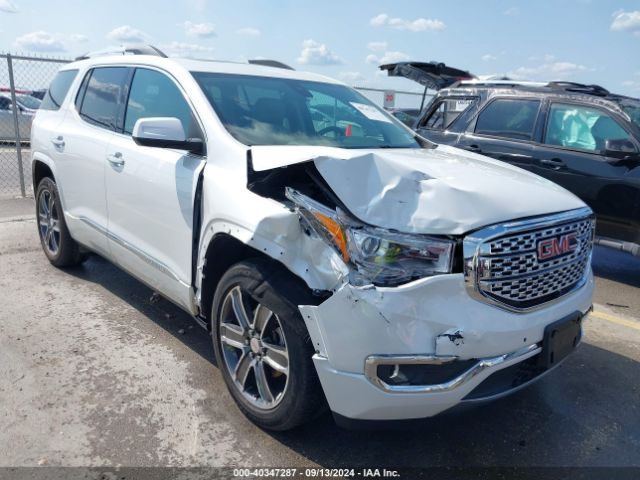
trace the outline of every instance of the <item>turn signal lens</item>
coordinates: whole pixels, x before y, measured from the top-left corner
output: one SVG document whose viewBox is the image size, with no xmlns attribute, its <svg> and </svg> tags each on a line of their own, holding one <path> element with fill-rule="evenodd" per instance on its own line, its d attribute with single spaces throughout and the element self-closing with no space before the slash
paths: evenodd
<svg viewBox="0 0 640 480">
<path fill-rule="evenodd" d="M 325 228 L 331 239 L 339 250 L 345 262 L 349 262 L 350 258 L 349 252 L 347 246 L 347 242 L 345 233 L 341 225 L 334 220 L 318 212 L 311 212 L 314 216 L 322 225 Z"/>
</svg>

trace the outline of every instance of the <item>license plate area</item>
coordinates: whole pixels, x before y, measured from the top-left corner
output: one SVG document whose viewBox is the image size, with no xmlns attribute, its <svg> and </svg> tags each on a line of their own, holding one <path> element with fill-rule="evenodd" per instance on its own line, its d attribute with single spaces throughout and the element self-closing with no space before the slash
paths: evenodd
<svg viewBox="0 0 640 480">
<path fill-rule="evenodd" d="M 581 323 L 582 321 L 582 315 L 578 313 L 575 314 L 550 324 L 545 328 L 540 357 L 541 363 L 545 368 L 550 368 L 561 362 L 567 356 L 576 348 L 580 341 L 582 333 Z"/>
</svg>

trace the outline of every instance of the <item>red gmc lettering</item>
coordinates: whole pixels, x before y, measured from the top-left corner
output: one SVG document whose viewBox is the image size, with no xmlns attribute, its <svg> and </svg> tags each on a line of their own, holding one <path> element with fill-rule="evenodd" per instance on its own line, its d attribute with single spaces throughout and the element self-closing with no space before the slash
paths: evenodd
<svg viewBox="0 0 640 480">
<path fill-rule="evenodd" d="M 542 240 L 538 244 L 537 252 L 539 260 L 547 260 L 572 251 L 576 250 L 577 246 L 577 241 L 575 232 L 561 236 Z"/>
</svg>

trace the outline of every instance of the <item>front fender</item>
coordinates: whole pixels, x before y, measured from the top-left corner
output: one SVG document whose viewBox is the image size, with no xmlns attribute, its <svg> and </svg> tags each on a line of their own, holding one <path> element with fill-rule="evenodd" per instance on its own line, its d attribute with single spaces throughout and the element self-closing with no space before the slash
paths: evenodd
<svg viewBox="0 0 640 480">
<path fill-rule="evenodd" d="M 335 251 L 319 238 L 307 235 L 301 228 L 297 214 L 283 208 L 279 214 L 262 217 L 253 228 L 227 220 L 213 219 L 203 225 L 197 260 L 196 287 L 200 292 L 203 276 L 202 274 L 209 243 L 218 235 L 223 234 L 232 236 L 257 252 L 268 256 L 281 263 L 289 270 L 304 281 L 311 290 L 333 290 L 343 283 L 348 273 L 347 267 Z"/>
</svg>

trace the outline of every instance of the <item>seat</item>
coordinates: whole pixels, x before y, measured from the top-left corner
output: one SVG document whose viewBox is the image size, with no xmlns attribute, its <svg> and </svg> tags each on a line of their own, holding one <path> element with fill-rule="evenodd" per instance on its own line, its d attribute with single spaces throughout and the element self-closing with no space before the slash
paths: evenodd
<svg viewBox="0 0 640 480">
<path fill-rule="evenodd" d="M 253 107 L 252 112 L 253 119 L 259 122 L 267 124 L 272 127 L 273 130 L 280 132 L 288 132 L 289 130 L 286 125 L 287 114 L 284 102 L 278 99 L 272 98 L 260 98 Z"/>
<path fill-rule="evenodd" d="M 611 118 L 607 116 L 600 116 L 591 128 L 591 133 L 595 141 L 596 147 L 596 151 L 603 151 L 606 146 L 606 140 L 613 140 L 623 138 L 625 138 L 624 133 L 619 125 Z"/>
</svg>

